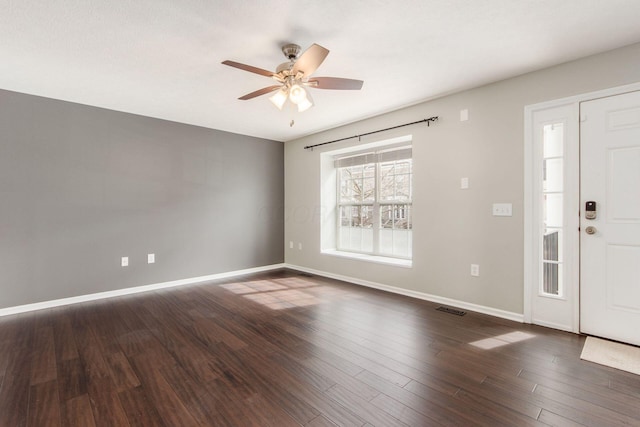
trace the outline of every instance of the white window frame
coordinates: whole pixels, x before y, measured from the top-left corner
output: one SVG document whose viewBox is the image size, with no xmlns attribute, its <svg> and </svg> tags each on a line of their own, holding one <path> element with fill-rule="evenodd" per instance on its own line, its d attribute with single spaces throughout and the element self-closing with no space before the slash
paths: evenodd
<svg viewBox="0 0 640 427">
<path fill-rule="evenodd" d="M 408 268 L 412 268 L 412 259 L 399 258 L 391 256 L 338 250 L 337 245 L 339 221 L 339 210 L 337 199 L 339 189 L 338 174 L 335 165 L 335 158 L 339 157 L 374 151 L 382 151 L 403 146 L 412 147 L 412 135 L 406 135 L 381 141 L 373 142 L 335 150 L 323 152 L 320 157 L 321 161 L 321 195 L 322 215 L 320 227 L 321 239 L 321 254 L 382 264 Z M 415 198 L 415 183 L 413 179 L 413 168 L 412 170 L 412 206 Z M 412 218 L 412 230 L 415 223 L 414 217 Z"/>
</svg>

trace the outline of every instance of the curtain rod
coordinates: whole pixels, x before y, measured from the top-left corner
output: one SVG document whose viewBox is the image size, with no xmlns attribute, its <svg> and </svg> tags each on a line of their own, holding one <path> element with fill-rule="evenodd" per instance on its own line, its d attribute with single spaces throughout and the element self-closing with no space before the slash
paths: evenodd
<svg viewBox="0 0 640 427">
<path fill-rule="evenodd" d="M 438 120 L 438 116 L 434 116 L 429 118 L 409 123 L 399 125 L 366 133 L 343 138 L 330 141 L 313 145 L 305 146 L 304 149 L 312 149 L 315 147 L 321 146 L 338 142 L 350 139 L 357 138 L 361 138 L 362 136 L 366 136 L 377 133 L 395 129 L 416 124 L 426 122 L 428 127 L 430 124 L 430 122 L 434 122 Z"/>
</svg>

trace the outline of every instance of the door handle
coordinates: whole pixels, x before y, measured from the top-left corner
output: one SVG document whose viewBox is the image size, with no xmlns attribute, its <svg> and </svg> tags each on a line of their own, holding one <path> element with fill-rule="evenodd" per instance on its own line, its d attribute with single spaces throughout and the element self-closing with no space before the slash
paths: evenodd
<svg viewBox="0 0 640 427">
<path fill-rule="evenodd" d="M 589 226 L 585 228 L 585 232 L 589 235 L 592 235 L 596 233 L 597 231 L 597 229 L 596 228 L 592 226 Z"/>
</svg>

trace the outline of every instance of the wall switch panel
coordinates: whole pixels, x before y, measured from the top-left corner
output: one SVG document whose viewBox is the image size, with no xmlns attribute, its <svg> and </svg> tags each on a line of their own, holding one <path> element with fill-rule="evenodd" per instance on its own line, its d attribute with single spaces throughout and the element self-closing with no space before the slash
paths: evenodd
<svg viewBox="0 0 640 427">
<path fill-rule="evenodd" d="M 299 243 L 298 245 L 298 249 L 301 250 L 302 250 L 302 243 Z"/>
<path fill-rule="evenodd" d="M 505 216 L 509 217 L 512 216 L 512 204 L 510 203 L 494 203 L 492 207 L 492 212 L 493 216 Z"/>
<path fill-rule="evenodd" d="M 479 275 L 479 265 L 477 264 L 471 264 L 470 271 L 471 276 L 478 277 Z"/>
<path fill-rule="evenodd" d="M 148 254 L 148 264 L 156 263 L 155 262 L 155 254 Z"/>
<path fill-rule="evenodd" d="M 129 264 L 129 258 L 127 257 L 122 257 L 121 260 L 121 266 L 124 267 L 128 266 Z"/>
<path fill-rule="evenodd" d="M 289 243 L 289 248 L 292 249 L 294 248 L 294 243 L 295 242 L 291 241 Z"/>
<path fill-rule="evenodd" d="M 469 187 L 469 178 L 467 177 L 462 177 L 460 181 L 460 188 L 463 189 L 468 189 Z"/>
<path fill-rule="evenodd" d="M 464 110 L 460 110 L 460 121 L 468 121 L 469 117 L 469 114 L 468 109 L 462 109 Z"/>
</svg>

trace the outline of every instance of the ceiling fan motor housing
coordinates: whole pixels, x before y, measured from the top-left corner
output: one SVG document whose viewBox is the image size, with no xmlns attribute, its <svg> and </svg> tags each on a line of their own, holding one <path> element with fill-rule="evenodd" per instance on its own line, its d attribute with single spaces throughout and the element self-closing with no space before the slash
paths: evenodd
<svg viewBox="0 0 640 427">
<path fill-rule="evenodd" d="M 292 62 L 285 62 L 278 65 L 278 66 L 276 70 L 276 74 L 280 74 L 282 71 L 291 69 L 292 67 Z"/>
<path fill-rule="evenodd" d="M 301 48 L 299 45 L 293 44 L 287 44 L 282 47 L 282 51 L 286 57 L 290 60 L 295 60 L 298 56 L 300 54 Z"/>
</svg>

